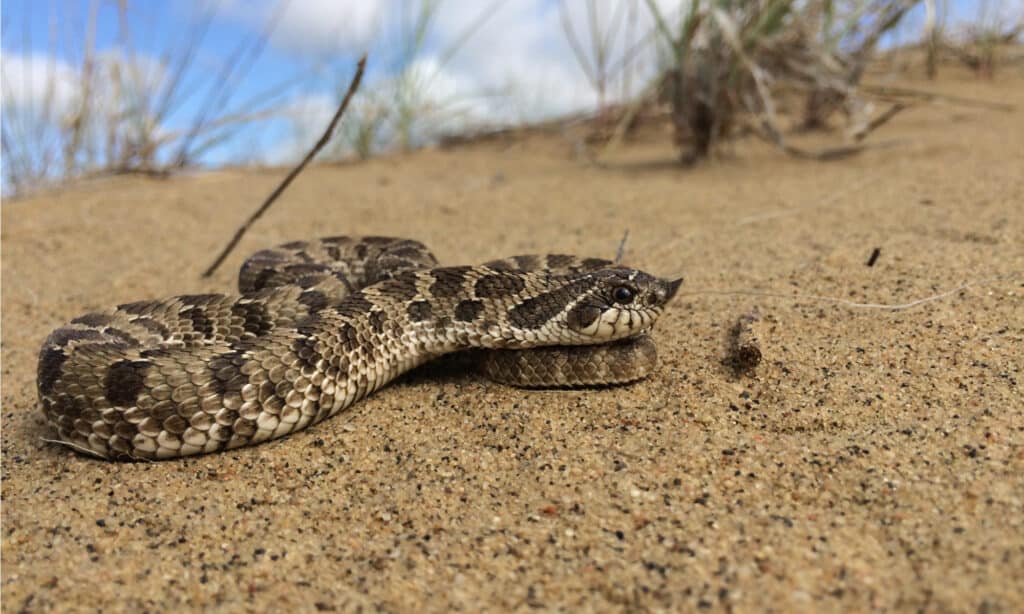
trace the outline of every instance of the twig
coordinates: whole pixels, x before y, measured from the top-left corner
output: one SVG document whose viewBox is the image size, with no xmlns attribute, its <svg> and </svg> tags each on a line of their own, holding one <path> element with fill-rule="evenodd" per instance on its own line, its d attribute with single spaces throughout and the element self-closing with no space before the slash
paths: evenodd
<svg viewBox="0 0 1024 614">
<path fill-rule="evenodd" d="M 356 72 L 340 105 L 322 136 L 302 160 L 271 193 L 254 213 L 240 226 L 231 240 L 206 271 L 201 276 L 205 278 L 210 277 L 238 243 L 244 234 L 265 212 L 269 207 L 301 172 L 330 140 L 338 122 L 344 113 L 352 97 L 359 87 L 364 71 L 367 58 L 365 53 L 357 63 Z"/>
<path fill-rule="evenodd" d="M 866 267 L 873 267 L 876 263 L 881 254 L 881 248 L 875 247 L 872 251 L 866 263 Z"/>
<path fill-rule="evenodd" d="M 80 453 L 92 456 L 96 458 L 104 459 L 104 456 L 93 450 L 72 442 L 61 440 L 42 437 L 40 438 L 43 442 L 48 443 L 57 444 L 68 447 Z"/>
<path fill-rule="evenodd" d="M 908 107 L 908 104 L 900 103 L 896 103 L 888 110 L 872 120 L 858 132 L 854 136 L 855 141 L 860 142 L 869 134 L 893 118 L 897 114 Z"/>
<path fill-rule="evenodd" d="M 939 93 L 902 87 L 888 86 L 864 86 L 863 88 L 866 92 L 882 96 L 905 96 L 923 99 L 929 102 L 939 100 L 954 104 L 971 107 L 978 107 L 1007 112 L 1011 112 L 1016 108 L 1014 105 L 971 98 L 947 95 Z"/>
<path fill-rule="evenodd" d="M 713 290 L 696 290 L 680 293 L 684 295 L 741 295 L 784 299 L 796 301 L 812 301 L 829 303 L 857 309 L 872 309 L 896 311 L 904 310 L 946 298 L 969 288 L 988 285 L 1011 277 L 1017 274 L 1008 274 L 984 279 L 966 282 L 946 291 L 904 303 L 896 304 L 870 303 L 862 303 L 840 298 L 814 295 L 791 295 L 773 292 L 738 290 L 721 291 Z"/>
<path fill-rule="evenodd" d="M 740 317 L 730 331 L 730 347 L 726 362 L 734 371 L 738 375 L 752 372 L 761 361 L 762 357 L 761 345 L 757 328 L 757 324 L 761 319 L 761 314 L 756 306 L 752 310 Z"/>
<path fill-rule="evenodd" d="M 904 107 L 897 105 L 872 122 L 856 139 L 856 144 L 846 145 L 823 149 L 815 151 L 801 148 L 786 142 L 784 138 L 767 116 L 761 116 L 761 126 L 752 125 L 754 135 L 775 146 L 785 153 L 795 158 L 813 160 L 824 162 L 846 159 L 869 149 L 876 149 L 894 146 L 901 143 L 900 139 L 880 142 L 870 145 L 859 143 L 865 135 L 890 119 L 900 110 Z"/>
<path fill-rule="evenodd" d="M 625 248 L 629 235 L 629 231 L 630 230 L 626 229 L 617 249 L 615 258 L 614 263 L 618 264 L 622 262 L 623 256 L 624 256 Z"/>
</svg>

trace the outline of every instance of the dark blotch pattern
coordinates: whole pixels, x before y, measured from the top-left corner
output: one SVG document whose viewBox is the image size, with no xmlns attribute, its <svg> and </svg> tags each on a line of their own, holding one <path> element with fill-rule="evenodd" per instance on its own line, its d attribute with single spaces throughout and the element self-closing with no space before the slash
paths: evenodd
<svg viewBox="0 0 1024 614">
<path fill-rule="evenodd" d="M 103 339 L 103 335 L 97 330 L 87 329 L 60 328 L 51 333 L 46 342 L 46 345 L 66 346 L 73 341 L 91 341 Z"/>
<path fill-rule="evenodd" d="M 525 289 L 525 283 L 520 277 L 512 275 L 493 274 L 483 276 L 476 281 L 474 288 L 475 293 L 478 298 L 501 298 L 510 297 L 520 292 Z"/>
<path fill-rule="evenodd" d="M 339 328 L 338 333 L 342 350 L 347 353 L 355 352 L 360 347 L 360 340 L 355 327 L 347 323 L 345 323 Z"/>
<path fill-rule="evenodd" d="M 321 310 L 328 305 L 328 299 L 324 293 L 314 290 L 307 290 L 298 295 L 298 301 L 304 305 L 312 312 L 316 312 Z"/>
<path fill-rule="evenodd" d="M 554 269 L 564 269 L 569 267 L 576 262 L 576 258 L 574 256 L 561 254 L 553 254 L 547 256 L 547 267 Z"/>
<path fill-rule="evenodd" d="M 516 306 L 509 311 L 509 321 L 516 327 L 526 329 L 536 329 L 541 327 L 567 307 L 568 303 L 576 298 L 588 288 L 589 284 L 583 281 L 578 281 L 549 292 L 541 294 L 526 300 Z"/>
<path fill-rule="evenodd" d="M 448 298 L 457 295 L 462 292 L 463 286 L 471 267 L 465 266 L 449 267 L 436 269 L 430 272 L 436 281 L 430 286 L 430 291 L 433 296 L 440 298 Z"/>
<path fill-rule="evenodd" d="M 404 258 L 415 259 L 419 257 L 423 254 L 423 250 L 418 245 L 406 245 L 390 251 L 392 255 Z"/>
<path fill-rule="evenodd" d="M 125 345 L 131 347 L 139 345 L 139 341 L 127 332 L 114 328 L 109 327 L 102 331 L 109 336 L 114 338 Z"/>
<path fill-rule="evenodd" d="M 334 279 L 341 283 L 341 285 L 345 287 L 347 291 L 351 293 L 355 290 L 349 277 L 348 273 L 344 271 L 335 271 L 330 274 Z"/>
<path fill-rule="evenodd" d="M 462 300 L 456 307 L 454 313 L 454 317 L 456 321 L 466 322 L 470 322 L 474 320 L 482 313 L 484 308 L 482 302 L 478 300 Z"/>
<path fill-rule="evenodd" d="M 212 336 L 214 332 L 214 324 L 212 320 L 208 318 L 204 308 L 200 307 L 193 307 L 181 312 L 181 317 L 191 322 L 192 328 L 206 337 Z"/>
<path fill-rule="evenodd" d="M 495 260 L 487 262 L 482 266 L 498 271 L 511 271 L 516 270 L 516 266 L 512 263 L 505 260 Z"/>
<path fill-rule="evenodd" d="M 209 367 L 212 377 L 212 381 L 214 388 L 218 394 L 238 393 L 247 381 L 247 377 L 240 372 L 246 360 L 244 351 L 234 350 L 219 355 L 210 360 Z"/>
<path fill-rule="evenodd" d="M 183 304 L 190 306 L 205 306 L 218 303 L 224 298 L 223 295 L 215 294 L 195 294 L 191 295 L 182 295 L 176 298 Z"/>
<path fill-rule="evenodd" d="M 581 270 L 586 271 L 595 270 L 605 268 L 613 264 L 611 261 L 597 258 L 587 258 L 582 261 L 581 266 Z"/>
<path fill-rule="evenodd" d="M 253 281 L 251 290 L 256 291 L 261 290 L 269 286 L 271 281 L 275 276 L 277 272 L 272 269 L 267 268 L 260 271 Z M 244 291 L 247 289 L 243 288 L 241 289 Z"/>
<path fill-rule="evenodd" d="M 172 356 L 173 354 L 172 350 L 168 348 L 153 348 L 151 349 L 143 350 L 139 352 L 140 357 L 147 359 L 156 358 L 164 358 Z"/>
<path fill-rule="evenodd" d="M 133 320 L 132 323 L 146 329 L 149 332 L 165 338 L 171 333 L 165 325 L 150 318 L 141 317 Z"/>
<path fill-rule="evenodd" d="M 137 315 L 141 315 L 149 313 L 157 309 L 163 305 L 163 301 L 155 300 L 146 300 L 118 305 L 117 309 L 125 313 Z"/>
<path fill-rule="evenodd" d="M 380 334 L 384 332 L 385 325 L 387 321 L 387 315 L 382 311 L 375 311 L 370 314 L 369 319 L 370 324 L 375 333 Z"/>
<path fill-rule="evenodd" d="M 580 303 L 573 308 L 567 315 L 567 322 L 570 328 L 577 330 L 582 330 L 589 326 L 600 317 L 602 311 L 600 307 L 586 303 Z"/>
<path fill-rule="evenodd" d="M 376 286 L 377 290 L 386 296 L 393 297 L 402 301 L 408 301 L 414 298 L 417 294 L 415 282 L 416 278 L 415 274 L 411 272 L 404 272 L 391 279 L 382 282 Z"/>
<path fill-rule="evenodd" d="M 521 255 L 513 257 L 513 258 L 519 270 L 524 271 L 532 271 L 540 268 L 540 262 L 538 257 L 534 255 Z"/>
<path fill-rule="evenodd" d="M 67 359 L 67 355 L 62 350 L 48 346 L 41 351 L 39 359 L 37 373 L 37 382 L 40 393 L 45 396 L 50 394 L 61 374 L 61 367 Z"/>
<path fill-rule="evenodd" d="M 312 336 L 308 336 L 304 336 L 296 339 L 293 343 L 292 348 L 299 360 L 299 362 L 303 367 L 316 368 L 323 355 L 317 348 L 317 339 Z"/>
<path fill-rule="evenodd" d="M 144 375 L 152 363 L 145 361 L 122 360 L 111 365 L 106 371 L 103 382 L 105 398 L 113 405 L 120 407 L 130 407 L 136 404 L 139 393 L 144 389 Z"/>
<path fill-rule="evenodd" d="M 70 324 L 79 324 L 87 326 L 100 327 L 105 326 L 111 323 L 115 320 L 114 316 L 108 314 L 98 313 L 90 313 L 71 320 Z"/>
<path fill-rule="evenodd" d="M 327 266 L 320 264 L 302 263 L 285 266 L 284 272 L 289 280 L 293 280 L 292 283 L 296 283 L 301 285 L 303 279 L 313 278 L 318 279 L 325 274 L 331 272 Z"/>
<path fill-rule="evenodd" d="M 339 315 L 349 318 L 355 318 L 364 317 L 371 312 L 373 305 L 362 292 L 356 292 L 346 298 L 338 305 L 334 309 Z"/>
<path fill-rule="evenodd" d="M 291 281 L 291 282 L 303 289 L 309 289 L 319 284 L 322 280 L 322 276 L 318 274 L 316 275 L 307 275 Z"/>
<path fill-rule="evenodd" d="M 432 315 L 432 310 L 430 302 L 419 300 L 421 301 L 415 301 L 409 304 L 407 311 L 410 320 L 414 322 L 420 322 L 430 319 Z"/>
<path fill-rule="evenodd" d="M 233 316 L 241 320 L 241 324 L 244 331 L 258 337 L 263 335 L 273 328 L 273 321 L 263 305 L 259 302 L 245 301 L 240 301 L 233 304 L 231 308 L 231 312 Z"/>
</svg>

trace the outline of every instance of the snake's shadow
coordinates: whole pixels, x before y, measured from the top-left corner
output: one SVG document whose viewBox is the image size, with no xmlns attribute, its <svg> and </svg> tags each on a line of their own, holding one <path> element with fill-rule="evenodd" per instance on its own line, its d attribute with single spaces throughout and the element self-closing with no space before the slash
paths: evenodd
<svg viewBox="0 0 1024 614">
<path fill-rule="evenodd" d="M 479 350 L 466 350 L 441 356 L 403 374 L 396 379 L 393 384 L 404 385 L 417 385 L 431 383 L 464 383 L 470 381 L 490 381 L 480 373 L 479 364 Z"/>
</svg>

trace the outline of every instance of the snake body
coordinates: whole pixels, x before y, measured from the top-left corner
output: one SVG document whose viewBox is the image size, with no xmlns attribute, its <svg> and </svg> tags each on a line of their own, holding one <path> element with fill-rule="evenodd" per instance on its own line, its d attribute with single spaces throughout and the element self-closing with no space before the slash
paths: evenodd
<svg viewBox="0 0 1024 614">
<path fill-rule="evenodd" d="M 130 303 L 77 318 L 49 334 L 39 354 L 37 385 L 43 412 L 63 443 L 105 459 L 159 459 L 206 453 L 248 445 L 285 435 L 340 412 L 404 372 L 440 355 L 472 348 L 486 349 L 479 362 L 492 378 L 518 386 L 563 386 L 623 383 L 644 377 L 656 363 L 654 344 L 647 334 L 680 284 L 600 260 L 561 255 L 519 256 L 475 266 L 440 267 L 425 245 L 409 239 L 381 237 L 332 237 L 294 243 L 255 253 L 243 266 L 239 278 L 240 295 L 204 294 Z"/>
</svg>

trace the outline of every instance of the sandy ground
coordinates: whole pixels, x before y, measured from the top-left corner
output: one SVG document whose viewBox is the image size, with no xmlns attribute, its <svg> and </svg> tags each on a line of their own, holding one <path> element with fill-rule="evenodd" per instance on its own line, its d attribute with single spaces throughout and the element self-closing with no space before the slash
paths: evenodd
<svg viewBox="0 0 1024 614">
<path fill-rule="evenodd" d="M 3 296 L 3 610 L 79 609 L 162 611 L 174 606 L 251 610 L 445 609 L 646 609 L 1020 611 L 1024 606 L 1024 235 L 1024 79 L 946 81 L 936 89 L 1017 103 L 1013 113 L 932 104 L 903 113 L 874 138 L 897 142 L 848 161 L 825 164 L 792 160 L 760 144 L 740 143 L 728 158 L 684 173 L 671 165 L 672 153 L 662 141 L 633 145 L 604 170 L 571 161 L 559 139 L 483 145 L 307 171 L 256 227 L 213 280 L 199 280 L 199 272 L 284 172 L 216 172 L 166 181 L 119 178 L 3 205 L 2 264 Z M 290 239 L 344 233 L 392 234 L 424 240 L 444 263 L 472 263 L 515 253 L 557 251 L 609 257 L 628 227 L 627 261 L 658 275 L 685 275 L 686 287 L 655 330 L 663 362 L 654 377 L 630 387 L 577 391 L 527 391 L 505 388 L 462 372 L 456 363 L 417 370 L 335 418 L 290 437 L 253 448 L 174 462 L 115 464 L 93 460 L 43 441 L 49 433 L 36 406 L 35 355 L 48 330 L 81 313 L 111 304 L 170 294 L 228 290 L 245 254 Z M 757 306 L 763 361 L 753 373 L 737 374 L 723 364 L 730 327 Z M 711 294 L 707 290 L 746 290 L 874 303 L 903 303 L 955 288 L 969 280 L 984 282 L 901 312 L 857 308 L 809 299 Z"/>
</svg>

